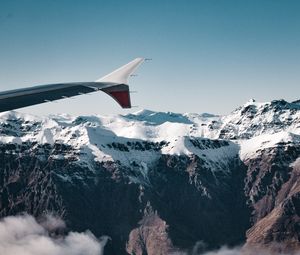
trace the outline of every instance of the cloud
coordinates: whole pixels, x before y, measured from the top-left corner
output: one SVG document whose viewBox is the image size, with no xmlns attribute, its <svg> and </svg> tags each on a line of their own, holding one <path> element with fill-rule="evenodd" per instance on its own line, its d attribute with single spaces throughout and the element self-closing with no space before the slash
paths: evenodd
<svg viewBox="0 0 300 255">
<path fill-rule="evenodd" d="M 18 216 L 11 216 L 3 218 L 0 222 L 0 254 L 11 255 L 98 255 L 103 254 L 103 251 L 107 238 L 102 238 L 102 240 L 98 240 L 90 231 L 85 231 L 84 233 L 70 232 L 65 236 L 61 237 L 54 237 L 50 236 L 49 231 L 53 231 L 56 229 L 64 228 L 65 224 L 62 220 L 51 215 L 46 216 L 44 222 L 38 223 L 31 215 L 22 215 Z"/>
</svg>

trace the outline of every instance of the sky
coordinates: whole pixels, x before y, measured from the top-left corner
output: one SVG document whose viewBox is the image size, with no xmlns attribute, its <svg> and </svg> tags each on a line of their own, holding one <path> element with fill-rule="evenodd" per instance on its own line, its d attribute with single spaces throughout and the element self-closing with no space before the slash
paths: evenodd
<svg viewBox="0 0 300 255">
<path fill-rule="evenodd" d="M 153 60 L 144 64 L 137 71 L 138 76 L 130 79 L 131 90 L 138 92 L 131 95 L 132 104 L 138 107 L 127 110 L 120 108 L 118 104 L 104 93 L 100 92 L 71 99 L 24 108 L 18 111 L 40 115 L 67 113 L 74 115 L 105 114 L 124 114 L 144 109 L 160 111 L 227 114 L 253 97 L 258 101 L 270 101 L 275 99 L 296 100 L 300 98 L 300 0 L 153 0 L 149 1 L 133 0 L 42 0 L 0 0 L 0 91 L 43 84 L 78 81 L 94 81 L 135 58 L 144 56 Z"/>
</svg>

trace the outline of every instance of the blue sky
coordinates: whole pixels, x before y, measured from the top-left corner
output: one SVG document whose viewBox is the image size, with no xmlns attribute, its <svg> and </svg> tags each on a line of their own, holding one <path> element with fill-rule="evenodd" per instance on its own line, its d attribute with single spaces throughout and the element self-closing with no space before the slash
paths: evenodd
<svg viewBox="0 0 300 255">
<path fill-rule="evenodd" d="M 129 110 L 123 110 L 111 99 L 102 92 L 91 95 L 22 109 L 23 113 L 48 114 L 65 112 L 72 114 L 94 114 L 125 113 L 143 108 L 159 111 L 190 112 L 208 112 L 220 114 L 228 113 L 251 98 L 261 101 L 284 98 L 289 101 L 300 99 L 300 1 L 294 0 L 177 0 L 159 0 L 155 1 L 119 0 L 78 1 L 74 0 L 0 0 L 0 90 L 4 90 L 49 83 L 75 81 L 93 81 L 135 58 L 140 56 L 152 58 L 151 62 L 144 64 L 138 71 L 138 76 L 131 79 L 131 89 L 139 92 L 132 95 L 132 104 L 140 107 Z"/>
</svg>

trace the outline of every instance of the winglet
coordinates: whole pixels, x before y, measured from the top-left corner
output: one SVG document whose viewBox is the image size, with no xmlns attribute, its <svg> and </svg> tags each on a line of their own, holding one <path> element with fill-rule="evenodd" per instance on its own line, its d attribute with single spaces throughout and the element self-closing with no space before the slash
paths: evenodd
<svg viewBox="0 0 300 255">
<path fill-rule="evenodd" d="M 109 74 L 95 81 L 98 82 L 109 82 L 119 84 L 128 84 L 128 79 L 129 77 L 145 59 L 143 58 L 136 58 L 136 59 L 121 67 Z"/>
</svg>

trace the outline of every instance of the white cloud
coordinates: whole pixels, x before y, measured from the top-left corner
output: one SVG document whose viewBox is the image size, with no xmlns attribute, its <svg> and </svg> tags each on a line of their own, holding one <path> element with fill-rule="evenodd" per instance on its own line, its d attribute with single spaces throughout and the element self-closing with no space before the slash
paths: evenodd
<svg viewBox="0 0 300 255">
<path fill-rule="evenodd" d="M 65 227 L 65 223 L 61 220 L 50 215 L 46 217 L 44 222 L 38 223 L 31 215 L 23 215 L 19 216 L 11 216 L 3 218 L 0 222 L 0 255 L 7 255 L 99 255 L 103 253 L 103 249 L 108 238 L 104 238 L 100 242 L 89 230 L 83 233 L 73 232 L 69 232 L 66 236 L 57 238 L 51 237 L 48 231 L 52 231 L 56 229 Z"/>
</svg>

